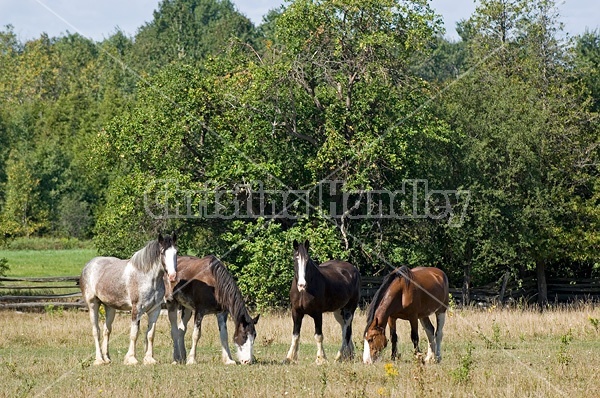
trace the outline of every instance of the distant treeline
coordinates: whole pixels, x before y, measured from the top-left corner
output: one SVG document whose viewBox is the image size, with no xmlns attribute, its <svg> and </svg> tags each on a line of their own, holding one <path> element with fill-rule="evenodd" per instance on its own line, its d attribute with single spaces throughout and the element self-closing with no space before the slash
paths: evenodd
<svg viewBox="0 0 600 398">
<path fill-rule="evenodd" d="M 595 31 L 565 40 L 554 0 L 481 0 L 472 16 L 458 24 L 459 41 L 444 40 L 441 21 L 423 1 L 298 0 L 268 13 L 258 27 L 238 12 L 229 0 L 162 0 L 152 18 L 131 38 L 118 30 L 99 43 L 74 34 L 20 42 L 10 25 L 0 32 L 0 244 L 24 236 L 93 238 L 99 253 L 128 257 L 159 231 L 180 230 L 180 252 L 219 255 L 235 275 L 244 294 L 259 307 L 285 303 L 291 277 L 291 241 L 310 239 L 314 257 L 322 261 L 335 256 L 355 263 L 364 275 L 382 275 L 398 265 L 432 265 L 445 269 L 455 287 L 483 286 L 509 273 L 514 280 L 536 277 L 539 302 L 547 302 L 546 277 L 596 278 L 600 276 L 600 121 L 600 33 Z"/>
</svg>

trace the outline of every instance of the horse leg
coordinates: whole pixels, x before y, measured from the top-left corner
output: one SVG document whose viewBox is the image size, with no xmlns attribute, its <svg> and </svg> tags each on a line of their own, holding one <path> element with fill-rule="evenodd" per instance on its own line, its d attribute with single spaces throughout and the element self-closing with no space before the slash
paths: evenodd
<svg viewBox="0 0 600 398">
<path fill-rule="evenodd" d="M 430 317 L 425 317 L 420 319 L 421 324 L 425 330 L 429 344 L 427 354 L 424 361 L 428 363 L 435 361 L 436 343 L 434 333 L 435 332 L 434 327 L 429 318 Z"/>
<path fill-rule="evenodd" d="M 289 350 L 287 354 L 285 362 L 290 363 L 288 362 L 293 362 L 297 361 L 298 355 L 298 350 L 300 333 L 302 322 L 304 315 L 303 313 L 300 313 L 293 309 L 292 310 L 293 328 L 293 332 L 291 345 Z"/>
<path fill-rule="evenodd" d="M 92 333 L 94 340 L 96 352 L 96 358 L 94 362 L 95 365 L 100 365 L 106 363 L 103 358 L 99 339 L 100 331 L 98 317 L 98 312 L 100 304 L 99 300 L 95 299 L 88 301 L 89 314 L 92 327 Z"/>
<path fill-rule="evenodd" d="M 181 316 L 178 328 L 180 333 L 180 337 L 178 349 L 182 356 L 181 359 L 181 363 L 186 362 L 185 336 L 187 331 L 187 327 L 188 323 L 192 316 L 192 310 L 188 308 L 181 306 Z"/>
<path fill-rule="evenodd" d="M 388 326 L 390 331 L 391 347 L 391 360 L 393 361 L 397 359 L 398 357 L 398 338 L 396 330 L 396 323 L 397 319 L 395 318 L 389 317 L 388 320 Z"/>
<path fill-rule="evenodd" d="M 354 355 L 354 345 L 351 338 L 352 334 L 352 328 L 353 312 L 347 309 L 343 309 L 338 312 L 334 312 L 334 316 L 336 320 L 340 325 L 342 330 L 342 345 L 340 350 L 337 354 L 335 360 L 337 361 L 349 359 L 352 359 Z"/>
<path fill-rule="evenodd" d="M 322 313 L 316 313 L 313 317 L 315 325 L 315 333 L 314 337 L 317 344 L 317 354 L 316 363 L 321 364 L 327 361 L 326 355 L 323 348 L 322 322 Z"/>
<path fill-rule="evenodd" d="M 182 363 L 185 359 L 186 354 L 184 344 L 183 345 L 183 351 L 182 348 L 182 340 L 184 340 L 185 332 L 179 327 L 181 326 L 178 321 L 179 315 L 179 304 L 173 301 L 167 303 L 168 316 L 171 328 L 171 335 L 173 343 L 173 364 Z"/>
<path fill-rule="evenodd" d="M 417 318 L 413 318 L 409 320 L 411 329 L 411 340 L 413 344 L 415 354 L 418 358 L 420 353 L 419 348 L 418 324 L 418 322 Z"/>
<path fill-rule="evenodd" d="M 227 321 L 228 311 L 224 311 L 217 314 L 217 318 L 220 338 L 222 349 L 222 360 L 225 365 L 234 365 L 237 363 L 232 359 L 231 355 L 228 342 Z"/>
<path fill-rule="evenodd" d="M 201 324 L 203 319 L 203 315 L 196 310 L 194 317 L 194 327 L 192 337 L 192 343 L 188 357 L 187 362 L 188 366 L 189 365 L 197 363 L 195 358 L 197 345 L 198 341 L 201 336 Z"/>
<path fill-rule="evenodd" d="M 130 343 L 129 348 L 125 356 L 124 361 L 124 365 L 134 365 L 138 363 L 138 361 L 135 356 L 135 350 L 136 342 L 138 335 L 140 324 L 140 318 L 138 308 L 134 305 L 132 308 L 131 320 L 130 337 Z"/>
<path fill-rule="evenodd" d="M 103 359 L 105 363 L 110 363 L 111 361 L 109 354 L 109 343 L 110 335 L 112 331 L 112 324 L 115 318 L 116 310 L 104 304 L 105 312 L 105 324 L 103 332 L 102 355 Z"/>
<path fill-rule="evenodd" d="M 443 335 L 443 329 L 445 322 L 446 312 L 436 313 L 436 325 L 437 327 L 435 332 L 436 348 L 435 354 L 437 362 L 441 362 L 442 358 L 441 352 L 441 348 Z"/>
<path fill-rule="evenodd" d="M 156 328 L 156 323 L 158 319 L 160 312 L 161 308 L 160 304 L 156 304 L 152 310 L 147 313 L 148 317 L 148 328 L 146 334 L 146 349 L 144 358 L 143 362 L 147 365 L 157 363 L 153 356 L 153 348 L 154 336 Z"/>
</svg>

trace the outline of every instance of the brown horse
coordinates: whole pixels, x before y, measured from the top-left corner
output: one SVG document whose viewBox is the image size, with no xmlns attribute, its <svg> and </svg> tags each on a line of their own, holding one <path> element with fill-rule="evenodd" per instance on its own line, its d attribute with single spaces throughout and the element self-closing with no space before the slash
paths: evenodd
<svg viewBox="0 0 600 398">
<path fill-rule="evenodd" d="M 196 362 L 195 357 L 197 343 L 201 334 L 201 325 L 203 317 L 208 314 L 217 314 L 218 324 L 222 349 L 222 359 L 225 364 L 235 364 L 229 349 L 227 327 L 226 323 L 229 312 L 232 317 L 235 325 L 234 342 L 237 348 L 238 359 L 243 364 L 253 363 L 253 347 L 256 336 L 255 325 L 258 321 L 259 316 L 251 318 L 247 309 L 241 293 L 233 278 L 226 268 L 217 257 L 210 255 L 202 258 L 187 256 L 178 257 L 178 269 L 177 276 L 179 280 L 173 291 L 173 300 L 167 302 L 168 313 L 171 326 L 171 334 L 174 346 L 173 357 L 175 363 L 183 363 L 186 359 L 186 351 L 184 341 L 188 321 L 194 311 L 194 328 L 192 338 L 192 343 L 187 360 L 188 365 Z M 178 309 L 181 309 L 181 317 L 178 322 Z"/>
<path fill-rule="evenodd" d="M 131 325 L 129 349 L 125 356 L 124 364 L 138 364 L 135 354 L 135 348 L 141 318 L 144 313 L 148 313 L 148 325 L 144 364 L 153 364 L 157 362 L 153 357 L 153 342 L 156 324 L 165 295 L 165 291 L 176 278 L 177 260 L 176 233 L 164 237 L 159 234 L 157 240 L 150 241 L 146 246 L 138 251 L 128 260 L 123 260 L 113 257 L 97 257 L 89 261 L 83 269 L 80 279 L 80 286 L 83 298 L 88 307 L 96 350 L 95 365 L 111 363 L 108 348 L 112 325 L 117 310 L 131 311 Z M 101 304 L 105 307 L 105 323 L 103 331 L 103 343 L 100 347 L 99 334 L 98 312 Z"/>
<path fill-rule="evenodd" d="M 290 292 L 293 323 L 293 331 L 292 342 L 286 358 L 286 362 L 297 361 L 299 338 L 303 318 L 306 313 L 313 318 L 315 326 L 315 339 L 317 343 L 317 364 L 325 361 L 326 357 L 322 344 L 323 340 L 322 331 L 322 312 L 334 312 L 335 317 L 342 329 L 342 346 L 336 357 L 336 360 L 353 358 L 354 352 L 354 346 L 352 340 L 352 320 L 359 301 L 360 291 L 360 274 L 356 267 L 347 262 L 333 260 L 317 265 L 308 255 L 309 244 L 308 239 L 303 245 L 294 240 L 294 276 Z"/>
<path fill-rule="evenodd" d="M 411 338 L 416 354 L 418 354 L 418 319 L 426 332 L 429 343 L 428 351 L 424 362 L 441 361 L 441 347 L 446 310 L 448 306 L 449 294 L 448 278 L 442 270 L 432 267 L 418 267 L 413 269 L 403 266 L 387 276 L 376 293 L 369 307 L 364 335 L 364 342 L 363 363 L 371 363 L 377 359 L 380 353 L 387 345 L 385 330 L 386 322 L 389 327 L 392 341 L 392 361 L 397 355 L 396 319 L 409 320 L 411 327 Z M 435 313 L 436 317 L 437 331 L 428 316 Z"/>
</svg>

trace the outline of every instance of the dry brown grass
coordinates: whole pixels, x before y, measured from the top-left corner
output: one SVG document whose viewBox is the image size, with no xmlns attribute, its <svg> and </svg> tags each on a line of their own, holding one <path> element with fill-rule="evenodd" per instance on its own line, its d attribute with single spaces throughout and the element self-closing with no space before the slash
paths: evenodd
<svg viewBox="0 0 600 398">
<path fill-rule="evenodd" d="M 389 361 L 389 348 L 384 354 L 385 361 L 369 366 L 361 364 L 362 344 L 361 339 L 365 318 L 363 313 L 357 314 L 354 324 L 354 340 L 357 347 L 357 359 L 349 364 L 332 362 L 340 343 L 339 327 L 330 314 L 325 316 L 324 328 L 325 346 L 330 362 L 319 367 L 314 363 L 316 351 L 312 318 L 304 318 L 298 364 L 282 365 L 291 337 L 291 317 L 286 313 L 263 314 L 257 327 L 259 333 L 255 350 L 258 364 L 250 366 L 222 366 L 215 316 L 205 317 L 198 356 L 199 364 L 192 366 L 170 366 L 171 344 L 168 322 L 165 315 L 159 319 L 156 340 L 156 356 L 160 365 L 127 367 L 121 364 L 127 348 L 129 323 L 127 314 L 117 315 L 111 345 L 112 365 L 96 367 L 92 365 L 93 345 L 87 313 L 74 311 L 55 311 L 44 314 L 0 312 L 0 396 L 96 397 L 185 396 L 246 396 L 251 397 L 296 396 L 437 397 L 443 396 L 514 397 L 585 397 L 600 396 L 600 334 L 591 320 L 600 318 L 600 308 L 581 306 L 576 309 L 544 312 L 509 310 L 459 310 L 447 318 L 443 351 L 444 359 L 441 364 L 425 366 L 414 360 L 410 348 L 408 323 L 398 321 L 401 358 L 393 363 Z M 143 348 L 141 343 L 138 347 L 138 358 Z"/>
</svg>

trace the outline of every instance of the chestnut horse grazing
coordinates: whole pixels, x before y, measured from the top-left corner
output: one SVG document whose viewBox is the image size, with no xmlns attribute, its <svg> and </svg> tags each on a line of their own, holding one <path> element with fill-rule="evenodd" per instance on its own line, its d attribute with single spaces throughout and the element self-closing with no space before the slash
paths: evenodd
<svg viewBox="0 0 600 398">
<path fill-rule="evenodd" d="M 169 282 L 174 282 L 176 277 L 177 261 L 176 235 L 163 237 L 159 234 L 157 240 L 150 241 L 146 246 L 138 251 L 128 260 L 123 260 L 113 257 L 97 257 L 89 261 L 83 269 L 80 279 L 80 286 L 83 298 L 88 306 L 96 350 L 95 365 L 110 363 L 109 348 L 109 341 L 116 310 L 131 310 L 131 324 L 129 349 L 125 356 L 124 364 L 138 364 L 135 354 L 135 347 L 142 315 L 148 313 L 148 329 L 146 335 L 146 350 L 144 358 L 144 364 L 153 364 L 157 362 L 153 357 L 153 342 L 156 323 L 165 294 L 165 284 L 163 277 L 166 271 Z M 105 321 L 102 346 L 100 346 L 99 335 L 98 312 L 101 303 L 105 309 Z"/>
<path fill-rule="evenodd" d="M 256 335 L 255 325 L 260 317 L 251 318 L 247 309 L 241 293 L 233 278 L 226 268 L 217 257 L 210 255 L 202 258 L 187 256 L 178 257 L 178 275 L 179 282 L 175 287 L 173 293 L 173 300 L 167 302 L 168 311 L 174 348 L 173 355 L 174 363 L 182 363 L 186 361 L 186 352 L 184 340 L 188 321 L 194 312 L 194 328 L 192 338 L 192 343 L 187 360 L 187 364 L 194 364 L 197 344 L 201 334 L 201 326 L 203 317 L 208 314 L 216 314 L 217 318 L 222 348 L 222 359 L 225 364 L 235 364 L 229 349 L 227 327 L 227 317 L 230 312 L 235 325 L 234 340 L 237 351 L 238 360 L 243 364 L 249 364 L 253 362 L 253 348 Z M 181 308 L 181 315 L 180 320 L 178 315 Z"/>
<path fill-rule="evenodd" d="M 303 245 L 294 240 L 294 278 L 291 286 L 290 295 L 293 323 L 293 329 L 292 342 L 286 358 L 286 362 L 297 361 L 299 339 L 302 322 L 304 315 L 308 315 L 313 318 L 315 326 L 315 339 L 317 343 L 317 363 L 321 363 L 327 359 L 323 349 L 322 322 L 322 312 L 334 312 L 335 317 L 342 329 L 342 345 L 336 356 L 336 360 L 353 358 L 354 352 L 354 346 L 352 340 L 352 320 L 359 301 L 360 291 L 360 275 L 358 269 L 348 262 L 333 260 L 317 265 L 308 255 L 309 244 L 308 239 Z"/>
<path fill-rule="evenodd" d="M 369 307 L 364 335 L 364 342 L 363 363 L 371 363 L 377 359 L 380 353 L 387 346 L 387 339 L 385 335 L 386 322 L 389 327 L 392 343 L 391 360 L 397 359 L 397 344 L 396 323 L 397 319 L 409 320 L 411 327 L 411 338 L 416 354 L 418 354 L 418 319 L 426 332 L 429 344 L 425 362 L 441 361 L 441 347 L 446 310 L 448 306 L 449 294 L 448 278 L 442 270 L 432 267 L 418 267 L 413 269 L 403 266 L 387 276 L 376 293 Z M 435 329 L 428 316 L 435 313 L 437 329 Z"/>
</svg>

